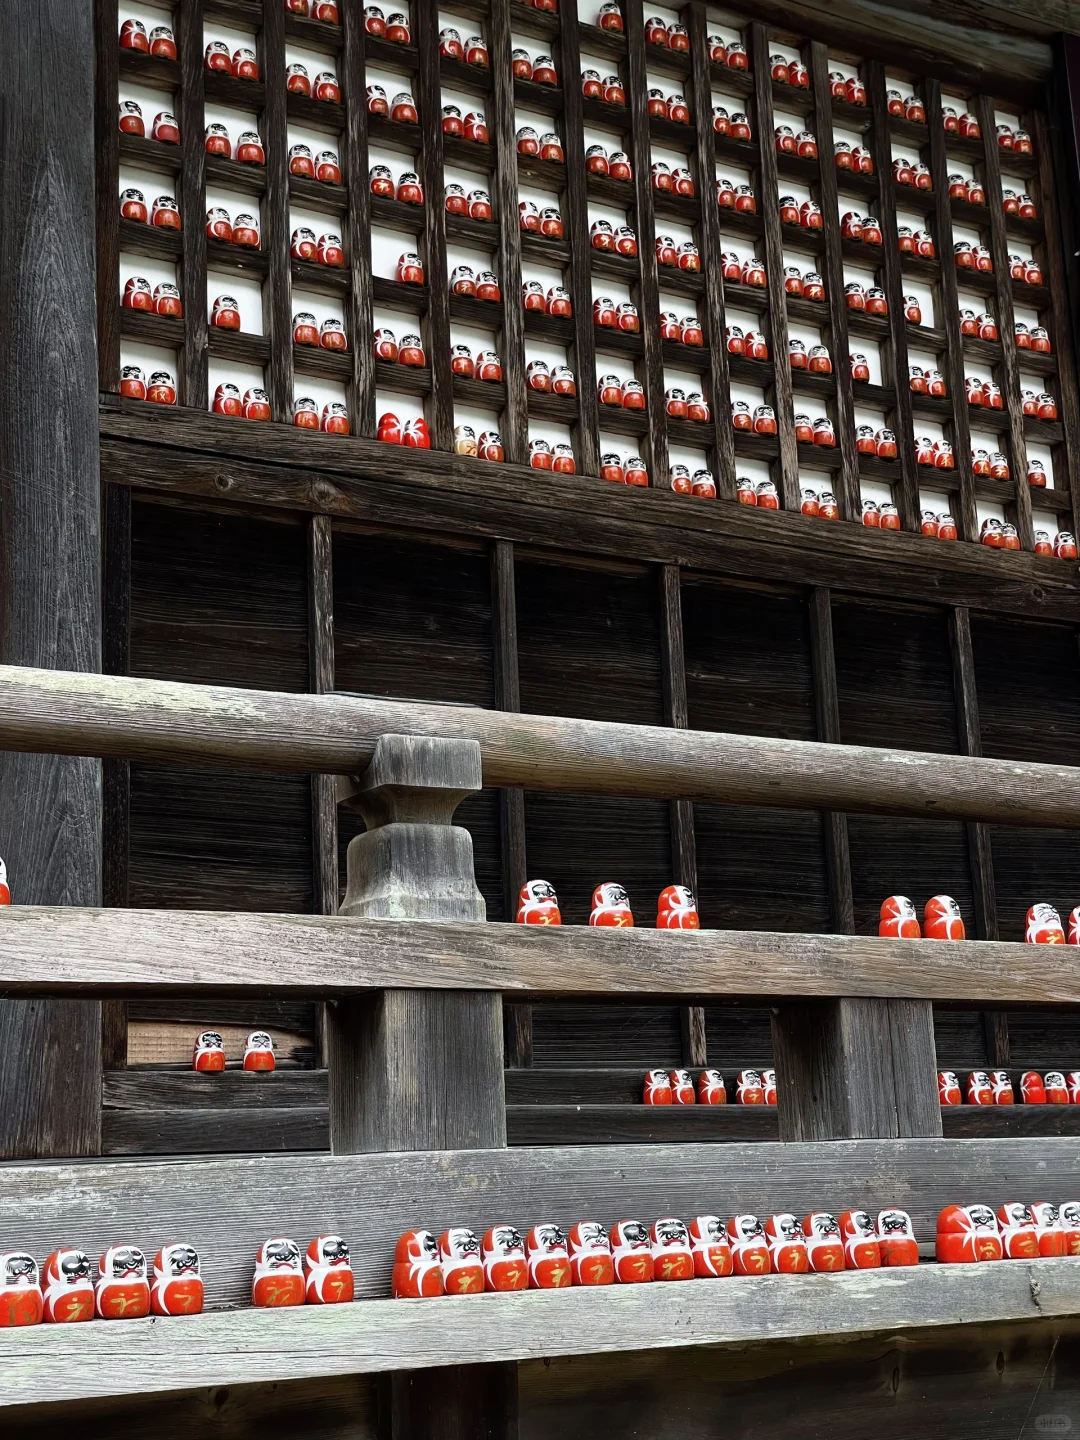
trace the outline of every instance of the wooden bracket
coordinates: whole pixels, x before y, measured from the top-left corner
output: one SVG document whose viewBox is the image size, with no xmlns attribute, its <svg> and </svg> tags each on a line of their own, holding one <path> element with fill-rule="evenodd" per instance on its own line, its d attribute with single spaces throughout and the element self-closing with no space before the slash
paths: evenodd
<svg viewBox="0 0 1080 1440">
<path fill-rule="evenodd" d="M 347 860 L 347 888 L 340 914 L 371 918 L 485 921 L 485 902 L 476 885 L 471 835 L 451 822 L 461 801 L 482 788 L 481 746 L 475 741 L 388 734 L 378 739 L 371 762 L 361 778 L 352 784 L 346 802 L 359 810 L 368 828 L 350 842 Z"/>
</svg>

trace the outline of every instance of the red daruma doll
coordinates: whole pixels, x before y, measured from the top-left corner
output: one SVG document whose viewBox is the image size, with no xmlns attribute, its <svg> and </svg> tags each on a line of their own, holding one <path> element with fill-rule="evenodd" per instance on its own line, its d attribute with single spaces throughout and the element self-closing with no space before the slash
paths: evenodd
<svg viewBox="0 0 1080 1440">
<path fill-rule="evenodd" d="M 1071 1256 L 1080 1255 L 1080 1202 L 1065 1202 L 1060 1206 L 1059 1214 L 1065 1241 L 1065 1254 Z"/>
<path fill-rule="evenodd" d="M 670 1077 L 666 1071 L 659 1069 L 652 1069 L 646 1072 L 643 1093 L 643 1104 L 653 1106 L 669 1106 L 673 1104 L 673 1092 Z"/>
<path fill-rule="evenodd" d="M 397 1242 L 392 1275 L 392 1293 L 395 1298 L 431 1298 L 445 1294 L 437 1242 L 433 1234 L 426 1230 L 411 1230 L 402 1235 Z"/>
<path fill-rule="evenodd" d="M 100 1257 L 98 1278 L 95 1290 L 95 1311 L 98 1318 L 107 1319 L 142 1318 L 148 1314 L 150 1307 L 150 1296 L 145 1255 L 136 1247 L 129 1244 L 111 1247 Z"/>
<path fill-rule="evenodd" d="M 304 1304 L 305 1290 L 301 1253 L 295 1242 L 285 1237 L 275 1237 L 264 1242 L 257 1253 L 252 1285 L 252 1305 L 261 1308 L 283 1308 Z"/>
<path fill-rule="evenodd" d="M 94 1314 L 94 1290 L 89 1256 L 81 1250 L 61 1248 L 51 1253 L 47 1259 L 42 1273 L 44 1284 L 44 1320 L 53 1323 L 75 1323 L 92 1319 Z"/>
<path fill-rule="evenodd" d="M 155 1255 L 153 1267 L 153 1282 L 150 1296 L 152 1313 L 161 1316 L 176 1316 L 201 1313 L 204 1305 L 204 1292 L 199 1255 L 193 1246 L 179 1241 L 164 1246 Z"/>
<path fill-rule="evenodd" d="M 673 1069 L 670 1073 L 670 1080 L 672 1091 L 672 1102 L 677 1105 L 692 1105 L 696 1103 L 696 1094 L 693 1080 L 688 1069 Z"/>
<path fill-rule="evenodd" d="M 222 1037 L 219 1032 L 207 1031 L 199 1034 L 195 1044 L 192 1069 L 202 1072 L 219 1072 L 225 1069 L 226 1059 Z"/>
<path fill-rule="evenodd" d="M 878 1213 L 877 1226 L 880 1242 L 881 1263 L 886 1268 L 918 1265 L 918 1246 L 914 1236 L 912 1223 L 908 1213 L 898 1209 L 887 1209 Z"/>
<path fill-rule="evenodd" d="M 700 929 L 700 923 L 695 899 L 692 892 L 685 886 L 673 885 L 665 888 L 659 896 L 656 929 Z"/>
<path fill-rule="evenodd" d="M 881 1266 L 881 1249 L 875 1220 L 869 1213 L 861 1210 L 849 1210 L 839 1217 L 840 1232 L 844 1242 L 846 1269 L 875 1269 Z"/>
<path fill-rule="evenodd" d="M 785 1213 L 769 1217 L 765 1224 L 765 1228 L 772 1272 L 779 1274 L 807 1273 L 810 1269 L 807 1247 L 800 1223 L 793 1214 Z"/>
<path fill-rule="evenodd" d="M 565 1237 L 560 1227 L 550 1223 L 542 1223 L 532 1227 L 527 1236 L 526 1247 L 528 1261 L 529 1289 L 568 1288 L 572 1282 L 570 1261 Z"/>
<path fill-rule="evenodd" d="M 935 1249 L 938 1262 L 944 1264 L 1000 1260 L 1003 1255 L 1003 1245 L 993 1210 L 981 1203 L 967 1206 L 951 1205 L 939 1212 Z"/>
<path fill-rule="evenodd" d="M 689 1234 L 686 1225 L 678 1218 L 666 1217 L 656 1220 L 651 1229 L 651 1249 L 654 1271 L 654 1279 L 658 1281 L 675 1281 L 694 1278 L 695 1267 Z"/>
<path fill-rule="evenodd" d="M 599 1286 L 613 1284 L 615 1279 L 614 1264 L 608 1232 L 601 1223 L 593 1221 L 579 1221 L 568 1232 L 568 1244 L 573 1284 L 579 1286 Z"/>
<path fill-rule="evenodd" d="M 699 1074 L 697 1085 L 697 1095 L 698 1103 L 708 1105 L 727 1104 L 726 1086 L 720 1071 L 708 1067 Z"/>
<path fill-rule="evenodd" d="M 962 1096 L 956 1072 L 949 1070 L 938 1071 L 939 1103 L 943 1106 L 956 1106 L 962 1104 Z"/>
<path fill-rule="evenodd" d="M 915 909 L 910 899 L 902 895 L 895 895 L 887 898 L 881 905 L 878 932 L 879 937 L 904 938 L 921 938 L 921 930 Z"/>
<path fill-rule="evenodd" d="M 733 1260 L 730 1242 L 719 1217 L 712 1215 L 703 1215 L 695 1218 L 688 1227 L 694 1263 L 694 1273 L 697 1278 L 717 1278 L 730 1275 L 733 1270 Z"/>
<path fill-rule="evenodd" d="M 589 925 L 593 926 L 623 928 L 632 928 L 634 923 L 626 890 L 617 883 L 605 882 L 598 886 L 593 893 Z"/>
<path fill-rule="evenodd" d="M 621 1283 L 646 1283 L 654 1280 L 654 1267 L 649 1232 L 644 1224 L 635 1220 L 622 1220 L 613 1227 L 611 1234 L 612 1253 L 616 1279 Z"/>
<path fill-rule="evenodd" d="M 1065 934 L 1057 911 L 1050 903 L 1040 902 L 1029 908 L 1026 918 L 1025 942 L 1029 944 L 1065 944 Z"/>
<path fill-rule="evenodd" d="M 482 1258 L 486 1292 L 510 1292 L 528 1289 L 528 1270 L 524 1243 L 520 1232 L 513 1226 L 503 1224 L 491 1227 L 484 1235 L 482 1243 Z"/>
<path fill-rule="evenodd" d="M 764 1085 L 761 1072 L 750 1069 L 746 1069 L 739 1072 L 737 1078 L 736 1103 L 744 1105 L 765 1105 L 765 1096 Z"/>
<path fill-rule="evenodd" d="M 844 1247 L 837 1218 L 829 1212 L 811 1212 L 801 1221 L 810 1269 L 817 1273 L 831 1273 L 845 1269 Z"/>
<path fill-rule="evenodd" d="M 256 1031 L 249 1034 L 246 1041 L 243 1063 L 243 1070 L 257 1072 L 269 1072 L 275 1069 L 275 1056 L 273 1040 L 270 1033 Z"/>
<path fill-rule="evenodd" d="M 957 902 L 953 898 L 946 895 L 937 895 L 928 901 L 924 910 L 923 931 L 925 937 L 933 939 L 962 940 L 966 938 L 965 928 Z"/>
<path fill-rule="evenodd" d="M 465 1227 L 458 1227 L 445 1230 L 439 1241 L 440 1262 L 444 1287 L 447 1294 L 459 1295 L 482 1292 L 484 1288 L 484 1278 L 479 1241 L 473 1231 Z"/>
<path fill-rule="evenodd" d="M 1006 1202 L 997 1210 L 997 1218 L 1003 1250 L 1004 1259 L 1025 1259 L 1038 1258 L 1040 1253 L 1038 1235 L 1035 1220 L 1028 1205 L 1023 1202 Z"/>
<path fill-rule="evenodd" d="M 553 886 L 549 882 L 542 880 L 527 881 L 519 892 L 516 922 L 520 924 L 533 925 L 561 925 L 561 916 L 557 896 Z"/>
<path fill-rule="evenodd" d="M 348 1243 L 339 1235 L 321 1235 L 311 1241 L 304 1256 L 306 1298 L 307 1304 L 335 1304 L 352 1302 L 354 1295 L 354 1280 Z"/>
<path fill-rule="evenodd" d="M 728 1222 L 726 1229 L 731 1244 L 734 1275 L 759 1275 L 768 1274 L 770 1269 L 770 1255 L 764 1227 L 759 1217 L 751 1214 L 734 1215 Z"/>
<path fill-rule="evenodd" d="M 19 1327 L 39 1324 L 43 1317 L 43 1301 L 37 1261 L 26 1252 L 13 1251 L 0 1254 L 0 1328 Z"/>
<path fill-rule="evenodd" d="M 0 905 L 11 905 L 11 896 L 9 887 L 7 881 L 7 870 L 5 862 L 0 857 Z"/>
</svg>

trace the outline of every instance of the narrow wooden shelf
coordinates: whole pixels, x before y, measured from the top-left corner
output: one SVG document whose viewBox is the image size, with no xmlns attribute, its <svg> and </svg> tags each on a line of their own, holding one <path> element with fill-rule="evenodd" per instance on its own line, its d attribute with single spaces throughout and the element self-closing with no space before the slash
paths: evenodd
<svg viewBox="0 0 1080 1440">
<path fill-rule="evenodd" d="M 261 196 L 266 192 L 267 180 L 265 167 L 208 155 L 205 159 L 205 174 L 208 182 L 232 190 L 238 190 L 250 195 Z"/>
<path fill-rule="evenodd" d="M 376 360 L 375 369 L 377 390 L 422 395 L 431 393 L 432 381 L 430 366 L 419 367 Z"/>
<path fill-rule="evenodd" d="M 176 260 L 181 256 L 183 249 L 183 233 L 179 230 L 145 224 L 121 218 L 119 222 L 119 251 L 142 255 L 147 258 Z"/>
</svg>

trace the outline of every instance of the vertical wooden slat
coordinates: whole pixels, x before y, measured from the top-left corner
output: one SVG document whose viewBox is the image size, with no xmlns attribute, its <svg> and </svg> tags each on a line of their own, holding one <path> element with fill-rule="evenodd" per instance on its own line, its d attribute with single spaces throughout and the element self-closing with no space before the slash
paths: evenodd
<svg viewBox="0 0 1080 1440">
<path fill-rule="evenodd" d="M 494 646 L 495 702 L 498 709 L 516 712 L 520 710 L 514 559 L 514 548 L 512 542 L 497 540 L 493 545 L 491 555 L 491 596 Z M 499 809 L 505 919 L 512 923 L 516 914 L 518 894 L 527 877 L 524 794 L 520 786 L 499 791 Z M 504 1007 L 504 1028 L 507 1065 L 514 1069 L 532 1064 L 532 1006 L 525 1004 L 507 1003 Z"/>
<path fill-rule="evenodd" d="M 690 36 L 693 71 L 691 104 L 697 144 L 697 185 L 701 214 L 701 246 L 705 284 L 705 311 L 703 319 L 710 356 L 710 402 L 712 410 L 714 466 L 718 496 L 734 500 L 736 474 L 733 430 L 730 421 L 730 371 L 726 341 L 726 323 L 722 274 L 717 262 L 722 246 L 715 196 L 716 180 L 715 142 L 712 121 L 712 99 L 705 6 L 697 0 L 683 14 Z"/>
<path fill-rule="evenodd" d="M 763 220 L 771 351 L 774 371 L 774 400 L 779 440 L 779 489 L 784 509 L 795 512 L 801 507 L 797 445 L 795 439 L 793 393 L 789 363 L 786 299 L 783 282 L 783 246 L 778 205 L 779 191 L 768 33 L 763 23 L 756 22 L 750 26 L 750 55 L 755 87 L 756 134 L 759 146 L 761 190 L 759 205 Z"/>
<path fill-rule="evenodd" d="M 592 317 L 591 272 L 582 98 L 579 75 L 581 70 L 579 24 L 576 5 L 567 3 L 560 6 L 561 75 L 563 92 L 563 134 L 566 162 L 566 233 L 570 242 L 570 289 L 573 302 L 574 350 L 572 365 L 578 384 L 578 422 L 572 433 L 577 467 L 581 474 L 598 475 L 600 458 L 595 346 Z M 647 324 L 643 312 L 640 323 Z"/>
<path fill-rule="evenodd" d="M 103 669 L 106 674 L 126 675 L 129 669 L 130 635 L 131 489 L 126 486 L 108 484 L 103 487 Z M 102 862 L 102 900 L 107 907 L 126 907 L 129 902 L 130 800 L 130 762 L 123 760 L 103 761 Z M 122 1000 L 107 1000 L 102 1003 L 102 1065 L 107 1070 L 126 1068 L 127 1054 L 127 1003 Z"/>
<path fill-rule="evenodd" d="M 344 48 L 341 80 L 346 122 L 343 177 L 348 193 L 348 214 L 345 221 L 352 286 L 347 302 L 347 328 L 353 355 L 353 374 L 348 402 L 354 433 L 373 438 L 376 431 L 376 390 L 372 335 L 374 330 L 370 233 L 371 228 L 363 20 L 361 6 L 346 6 L 342 17 Z"/>
<path fill-rule="evenodd" d="M 5 229 L 0 254 L 0 309 L 5 333 L 0 358 L 0 664 L 99 673 L 102 662 L 101 534 L 94 247 L 95 120 L 93 6 L 73 0 L 55 0 L 46 6 L 0 6 L 0 51 L 6 61 L 2 106 L 4 155 L 0 171 L 0 211 Z M 0 1000 L 0 1157 L 6 1159 L 100 1154 L 101 1145 L 102 1006 L 94 1000 Z M 97 759 L 0 752 L 0 846 L 15 904 L 97 906 L 102 899 L 102 771 Z M 102 43 L 117 45 L 115 27 Z M 115 305 L 116 276 L 108 282 Z"/>
<path fill-rule="evenodd" d="M 896 402 L 895 420 L 901 473 L 900 493 L 895 497 L 904 529 L 918 534 L 920 519 L 919 483 L 914 444 L 914 429 L 911 393 L 909 387 L 909 365 L 904 303 L 904 287 L 897 237 L 896 205 L 892 187 L 892 154 L 884 67 L 874 60 L 865 66 L 866 83 L 872 118 L 872 146 L 875 169 L 879 177 L 880 217 L 883 239 L 884 286 L 889 308 L 892 368 L 891 380 L 895 388 Z"/>
<path fill-rule="evenodd" d="M 811 648 L 818 740 L 829 743 L 840 743 L 841 736 L 830 591 L 824 587 L 815 587 L 810 594 Z M 846 814 L 824 811 L 823 822 L 832 925 L 838 933 L 855 933 L 849 840 Z"/>
<path fill-rule="evenodd" d="M 309 686 L 316 693 L 330 693 L 335 686 L 333 591 L 332 523 L 329 516 L 313 515 L 308 523 L 308 576 Z M 336 777 L 328 775 L 312 776 L 312 802 L 315 896 L 318 913 L 329 915 L 337 913 L 339 883 Z"/>
<path fill-rule="evenodd" d="M 265 6 L 262 34 L 262 71 L 265 84 L 264 137 L 266 150 L 267 184 L 262 215 L 262 244 L 268 255 L 268 275 L 263 295 L 264 323 L 271 347 L 266 384 L 275 420 L 291 423 L 293 394 L 290 237 L 287 156 L 287 109 L 284 6 L 270 3 Z M 356 344 L 369 343 L 357 336 Z"/>
<path fill-rule="evenodd" d="M 648 465 L 651 486 L 667 489 L 669 485 L 668 435 L 664 402 L 664 372 L 659 323 L 660 306 L 655 247 L 655 224 L 651 180 L 651 143 L 647 103 L 648 88 L 642 7 L 638 0 L 632 0 L 626 7 L 626 30 L 628 50 L 628 101 L 631 117 L 631 156 L 633 165 L 641 278 L 637 300 L 644 343 L 643 381 L 646 394 L 649 425 Z"/>
<path fill-rule="evenodd" d="M 975 103 L 983 137 L 985 178 L 990 221 L 991 250 L 995 277 L 998 325 L 1002 340 L 1002 367 L 1000 381 L 1008 424 L 1010 469 L 1016 497 L 1015 519 L 1022 547 L 1030 551 L 1033 545 L 1032 509 L 1027 474 L 1027 450 L 1024 427 L 1018 354 L 1014 342 L 1015 322 L 1004 212 L 1001 200 L 1002 186 L 993 100 L 981 94 Z"/>
<path fill-rule="evenodd" d="M 955 700 L 962 753 L 976 757 L 982 754 L 978 701 L 969 612 L 967 607 L 958 606 L 949 611 L 949 626 Z M 999 937 L 995 884 L 989 824 L 969 821 L 966 825 L 970 858 L 977 938 L 996 941 Z"/>
<path fill-rule="evenodd" d="M 954 513 L 960 538 L 971 541 L 978 540 L 978 530 L 968 408 L 964 385 L 965 367 L 960 321 L 957 274 L 951 251 L 952 219 L 948 188 L 949 171 L 945 132 L 943 126 L 940 82 L 930 79 L 925 82 L 924 92 L 929 132 L 929 161 L 933 185 L 941 280 L 938 293 L 943 314 L 935 316 L 936 327 L 946 332 L 945 376 L 952 407 L 952 441 L 959 487 L 959 502 Z M 1004 343 L 1010 343 L 1010 338 L 1001 333 Z"/>
<path fill-rule="evenodd" d="M 178 51 L 181 73 L 181 85 L 177 117 L 180 126 L 183 168 L 178 180 L 178 198 L 182 220 L 182 249 L 180 287 L 184 308 L 184 346 L 180 361 L 180 400 L 183 405 L 205 410 L 208 404 L 207 375 L 206 243 L 204 174 L 205 170 L 204 117 L 203 0 L 180 0 L 178 15 Z"/>
<path fill-rule="evenodd" d="M 425 272 L 428 282 L 428 307 L 424 329 L 427 357 L 432 371 L 432 390 L 427 417 L 434 449 L 453 449 L 454 410 L 450 347 L 449 289 L 447 269 L 444 193 L 444 152 L 441 122 L 441 87 L 438 46 L 438 10 L 434 4 L 413 7 L 412 21 L 419 57 L 417 98 L 422 142 L 422 166 L 424 193 Z"/>
<path fill-rule="evenodd" d="M 523 307 L 521 301 L 521 246 L 517 188 L 518 184 L 510 13 L 508 5 L 495 4 L 490 11 L 490 38 L 492 69 L 491 130 L 495 150 L 496 168 L 493 202 L 499 229 L 499 271 L 503 300 L 502 360 L 507 403 L 501 431 L 508 462 L 525 464 L 528 450 L 528 423 L 525 379 Z"/>
<path fill-rule="evenodd" d="M 97 319 L 98 351 L 98 386 L 101 391 L 118 391 L 120 356 L 119 259 L 119 135 L 116 98 L 119 79 L 118 0 L 95 0 L 94 21 L 98 41 L 96 45 L 94 135 L 95 139 Z"/>
<path fill-rule="evenodd" d="M 666 722 L 675 728 L 688 728 L 688 722 L 684 638 L 681 608 L 681 588 L 680 567 L 675 564 L 660 566 L 660 581 L 663 689 Z M 696 896 L 697 890 L 696 844 L 692 801 L 681 800 L 670 803 L 672 865 L 675 883 L 686 885 Z M 680 1011 L 683 1057 L 685 1064 L 704 1066 L 707 1062 L 707 1053 L 704 1008 L 696 1006 L 681 1006 Z"/>
<path fill-rule="evenodd" d="M 858 453 L 856 447 L 853 389 L 849 360 L 850 350 L 838 203 L 838 186 L 836 168 L 832 162 L 834 142 L 827 45 L 816 41 L 810 45 L 810 68 L 815 110 L 815 131 L 822 160 L 820 167 L 821 206 L 826 243 L 825 278 L 829 311 L 829 343 L 836 386 L 834 418 L 841 461 L 837 497 L 842 519 L 861 520 L 861 494 Z"/>
<path fill-rule="evenodd" d="M 1059 212 L 1052 150 L 1053 142 L 1046 116 L 1040 111 L 1033 116 L 1033 138 L 1039 173 L 1039 198 L 1045 234 L 1045 278 L 1050 294 L 1050 329 L 1058 367 L 1058 396 L 1065 439 L 1064 446 L 1065 467 L 1072 501 L 1073 534 L 1080 530 L 1080 400 L 1078 396 L 1075 339 L 1071 331 L 1067 268 L 1062 235 L 1062 216 Z M 1062 169 L 1060 180 L 1067 193 L 1067 182 Z M 1017 476 L 1017 485 L 1026 484 L 1025 476 Z M 1055 472 L 1055 484 L 1061 486 L 1061 479 Z"/>
</svg>

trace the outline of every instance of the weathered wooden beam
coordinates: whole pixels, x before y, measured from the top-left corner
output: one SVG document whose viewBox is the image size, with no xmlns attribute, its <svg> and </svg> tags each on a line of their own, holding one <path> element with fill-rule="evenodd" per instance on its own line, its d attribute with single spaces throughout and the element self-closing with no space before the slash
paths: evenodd
<svg viewBox="0 0 1080 1440">
<path fill-rule="evenodd" d="M 9 995 L 167 995 L 182 992 L 189 997 L 344 997 L 379 988 L 504 991 L 521 996 L 830 997 L 916 998 L 964 1004 L 1039 1005 L 1080 1004 L 1080 972 L 1068 952 L 1053 952 L 1019 943 L 891 940 L 876 937 L 703 930 L 699 932 L 612 931 L 580 925 L 553 927 L 361 919 L 304 915 L 18 907 L 0 909 L 0 992 Z"/>
<path fill-rule="evenodd" d="M 758 579 L 775 570 L 794 583 L 833 585 L 847 592 L 968 605 L 987 612 L 1046 615 L 1061 623 L 1080 618 L 1080 582 L 1073 567 L 1030 554 L 989 551 L 977 545 L 935 546 L 916 534 L 892 534 L 888 548 L 861 526 L 817 526 L 798 513 L 764 511 L 731 503 L 691 507 L 656 487 L 633 491 L 584 476 L 550 476 L 539 490 L 527 467 L 489 464 L 434 450 L 411 453 L 408 466 L 388 473 L 385 446 L 373 441 L 302 433 L 289 426 L 269 426 L 257 435 L 225 418 L 162 407 L 135 412 L 122 406 L 101 411 L 103 474 L 136 489 L 292 512 L 313 512 L 435 535 L 499 537 L 550 550 L 682 564 L 689 569 Z"/>
<path fill-rule="evenodd" d="M 0 48 L 11 60 L 3 98 L 4 162 L 0 169 L 0 214 L 18 218 L 6 227 L 0 258 L 0 310 L 5 340 L 0 355 L 0 661 L 86 672 L 101 669 L 100 512 L 94 238 L 94 61 L 93 6 L 58 0 L 25 14 L 7 6 L 0 15 Z M 100 1144 L 101 1011 L 98 1004 L 42 1001 L 0 1003 L 0 1156 L 95 1154 Z M 95 760 L 4 754 L 0 756 L 0 845 L 16 902 L 100 904 L 102 865 L 102 768 Z M 115 306 L 117 275 L 108 277 Z"/>
<path fill-rule="evenodd" d="M 388 1300 L 278 1311 L 254 1310 L 206 1315 L 182 1321 L 131 1320 L 122 1325 L 50 1326 L 4 1330 L 0 1336 L 0 1404 L 86 1399 L 196 1387 L 248 1384 L 463 1364 L 701 1345 L 730 1346 L 882 1332 L 889 1334 L 1070 1316 L 1080 1313 L 1080 1267 L 1071 1259 L 1003 1262 L 987 1266 L 928 1266 L 894 1270 L 553 1291 L 402 1302 Z"/>
<path fill-rule="evenodd" d="M 1080 811 L 1080 769 L 1065 766 L 837 745 L 499 712 L 338 694 L 317 696 L 54 671 L 0 665 L 0 745 L 8 750 L 201 763 L 210 761 L 296 773 L 355 773 L 372 758 L 379 735 L 395 733 L 475 741 L 481 746 L 484 784 L 532 789 L 814 809 L 988 820 L 1010 825 L 1073 826 Z"/>
</svg>

